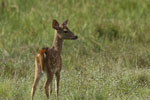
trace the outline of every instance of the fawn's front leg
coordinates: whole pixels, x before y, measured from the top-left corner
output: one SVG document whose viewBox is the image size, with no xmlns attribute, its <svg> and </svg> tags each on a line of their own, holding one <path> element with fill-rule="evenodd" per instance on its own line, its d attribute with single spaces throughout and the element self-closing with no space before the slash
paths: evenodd
<svg viewBox="0 0 150 100">
<path fill-rule="evenodd" d="M 51 83 L 52 85 L 53 74 L 51 73 L 49 74 L 47 74 L 47 79 L 44 86 L 45 89 L 45 93 L 47 97 L 47 99 L 50 99 L 49 94 L 50 94 L 49 91 L 49 87 Z M 51 86 L 50 89 L 52 89 Z"/>
<path fill-rule="evenodd" d="M 58 96 L 59 91 L 59 87 L 60 77 L 60 72 L 57 72 L 56 75 L 55 87 L 56 95 L 56 100 L 59 100 L 59 94 Z"/>
<path fill-rule="evenodd" d="M 52 91 L 52 82 L 51 80 L 49 92 L 50 97 L 51 97 Z"/>
</svg>

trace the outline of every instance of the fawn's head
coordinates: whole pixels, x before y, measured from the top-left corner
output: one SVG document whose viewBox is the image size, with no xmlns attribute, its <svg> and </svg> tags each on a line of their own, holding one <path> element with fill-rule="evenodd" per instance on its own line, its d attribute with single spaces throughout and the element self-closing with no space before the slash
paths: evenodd
<svg viewBox="0 0 150 100">
<path fill-rule="evenodd" d="M 59 23 L 55 20 L 53 20 L 52 26 L 57 32 L 58 36 L 62 39 L 68 39 L 75 40 L 79 37 L 75 35 L 74 34 L 74 33 L 70 31 L 68 27 L 67 26 L 68 20 L 64 21 L 63 24 L 59 25 Z"/>
</svg>

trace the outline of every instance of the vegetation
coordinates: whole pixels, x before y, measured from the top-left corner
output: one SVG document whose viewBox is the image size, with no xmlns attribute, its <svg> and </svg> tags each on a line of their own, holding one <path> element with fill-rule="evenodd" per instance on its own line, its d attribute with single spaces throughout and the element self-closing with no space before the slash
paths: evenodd
<svg viewBox="0 0 150 100">
<path fill-rule="evenodd" d="M 150 4 L 149 0 L 73 0 L 0 0 L 0 100 L 30 100 L 30 95 L 34 74 L 34 56 L 39 49 L 46 46 L 50 47 L 53 41 L 54 30 L 52 28 L 51 24 L 53 19 L 57 19 L 59 22 L 63 22 L 65 19 L 69 19 L 69 23 L 68 27 L 76 34 L 80 37 L 75 41 L 65 41 L 63 47 L 63 69 L 61 73 L 60 94 L 60 100 L 149 100 L 150 96 L 150 45 Z M 35 100 L 42 100 L 46 99 L 43 88 L 43 84 L 45 79 L 44 76 L 39 85 L 35 95 Z M 55 92 L 53 88 L 52 100 L 55 100 Z"/>
</svg>

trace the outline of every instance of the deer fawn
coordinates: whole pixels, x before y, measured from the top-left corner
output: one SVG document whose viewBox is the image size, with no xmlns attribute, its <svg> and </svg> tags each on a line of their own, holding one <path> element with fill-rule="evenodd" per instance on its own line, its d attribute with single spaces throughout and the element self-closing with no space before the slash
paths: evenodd
<svg viewBox="0 0 150 100">
<path fill-rule="evenodd" d="M 44 48 L 40 49 L 35 57 L 35 75 L 34 82 L 32 87 L 31 96 L 31 100 L 33 100 L 36 88 L 39 81 L 43 73 L 46 73 L 47 79 L 44 85 L 45 90 L 45 94 L 49 100 L 52 92 L 52 82 L 54 74 L 56 77 L 56 95 L 57 100 L 58 100 L 59 85 L 60 77 L 60 73 L 62 66 L 62 62 L 61 53 L 63 40 L 68 39 L 72 40 L 76 40 L 78 37 L 72 32 L 71 32 L 67 26 L 68 20 L 66 20 L 63 24 L 59 25 L 59 23 L 55 20 L 53 20 L 52 26 L 55 31 L 54 35 L 54 39 L 53 44 L 51 48 Z M 50 85 L 50 89 L 49 87 Z"/>
</svg>

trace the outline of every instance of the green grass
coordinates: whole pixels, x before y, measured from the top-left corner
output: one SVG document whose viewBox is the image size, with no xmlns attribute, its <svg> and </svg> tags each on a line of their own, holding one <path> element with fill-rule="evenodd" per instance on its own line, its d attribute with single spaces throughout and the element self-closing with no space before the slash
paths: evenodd
<svg viewBox="0 0 150 100">
<path fill-rule="evenodd" d="M 34 56 L 39 49 L 46 46 L 50 47 L 53 41 L 54 31 L 51 24 L 53 19 L 57 19 L 61 24 L 64 20 L 69 19 L 69 23 L 68 27 L 77 35 L 79 36 L 79 39 L 75 41 L 65 41 L 63 47 L 62 55 L 63 59 L 63 68 L 61 73 L 60 94 L 60 100 L 149 100 L 150 96 L 150 45 L 150 15 L 149 11 L 150 7 L 150 2 L 147 0 L 114 0 L 110 1 L 104 0 L 83 0 L 79 1 L 75 0 L 0 0 L 0 100 L 30 100 L 30 95 L 34 74 Z M 35 96 L 35 100 L 42 100 L 46 99 L 43 86 L 45 78 L 43 77 L 42 81 L 39 84 Z M 52 99 L 55 99 L 55 89 L 53 89 Z"/>
</svg>

